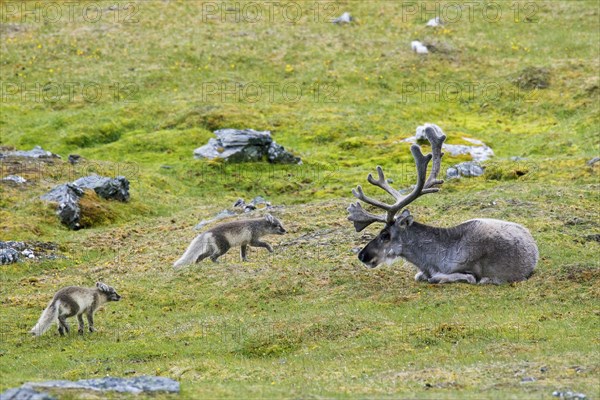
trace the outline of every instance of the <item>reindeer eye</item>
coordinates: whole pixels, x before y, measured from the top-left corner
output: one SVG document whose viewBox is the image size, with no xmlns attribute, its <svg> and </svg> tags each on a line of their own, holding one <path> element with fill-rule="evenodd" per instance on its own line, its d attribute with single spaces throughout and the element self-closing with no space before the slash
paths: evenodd
<svg viewBox="0 0 600 400">
<path fill-rule="evenodd" d="M 385 231 L 381 233 L 381 239 L 385 241 L 391 240 L 390 239 L 390 233 L 387 231 Z"/>
</svg>

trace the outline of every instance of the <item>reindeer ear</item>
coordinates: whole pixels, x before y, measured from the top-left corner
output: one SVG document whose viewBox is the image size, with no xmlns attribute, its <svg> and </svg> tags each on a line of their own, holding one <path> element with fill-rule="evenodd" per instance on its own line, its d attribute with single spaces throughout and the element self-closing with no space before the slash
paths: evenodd
<svg viewBox="0 0 600 400">
<path fill-rule="evenodd" d="M 396 223 L 397 224 L 402 227 L 411 226 L 413 222 L 413 218 L 408 209 L 404 209 L 406 210 L 403 210 L 399 217 L 397 218 Z"/>
<path fill-rule="evenodd" d="M 96 282 L 96 286 L 99 290 L 103 292 L 107 292 L 109 291 L 109 287 L 105 284 L 101 282 Z"/>
<path fill-rule="evenodd" d="M 265 218 L 269 223 L 274 225 L 276 224 L 276 220 L 275 219 L 271 214 L 267 213 L 265 216 Z"/>
</svg>

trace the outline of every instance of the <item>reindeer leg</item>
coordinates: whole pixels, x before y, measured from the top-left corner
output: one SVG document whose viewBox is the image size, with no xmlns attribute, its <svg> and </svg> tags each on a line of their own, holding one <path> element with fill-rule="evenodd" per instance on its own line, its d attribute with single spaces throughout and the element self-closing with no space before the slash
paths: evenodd
<svg viewBox="0 0 600 400">
<path fill-rule="evenodd" d="M 501 283 L 501 282 L 494 280 L 496 279 L 485 277 L 484 277 L 477 283 L 480 284 L 487 284 L 500 285 Z"/>
<path fill-rule="evenodd" d="M 449 274 L 437 273 L 427 280 L 430 283 L 449 283 L 464 282 L 466 283 L 475 284 L 476 280 L 474 276 L 470 274 L 460 273 L 453 273 Z"/>
<path fill-rule="evenodd" d="M 427 274 L 422 271 L 418 271 L 414 278 L 416 282 L 425 282 L 429 279 Z"/>
</svg>

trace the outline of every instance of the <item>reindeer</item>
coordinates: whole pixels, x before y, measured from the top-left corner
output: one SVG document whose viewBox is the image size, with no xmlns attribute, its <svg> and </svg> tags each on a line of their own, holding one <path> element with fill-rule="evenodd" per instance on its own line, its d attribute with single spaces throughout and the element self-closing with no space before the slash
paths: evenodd
<svg viewBox="0 0 600 400">
<path fill-rule="evenodd" d="M 417 182 L 411 193 L 405 196 L 388 184 L 381 167 L 377 166 L 378 180 L 369 174 L 367 178 L 369 183 L 382 189 L 394 197 L 396 203 L 388 204 L 366 196 L 360 185 L 351 191 L 354 196 L 366 203 L 386 211 L 383 215 L 372 214 L 364 209 L 359 202 L 350 205 L 347 210 L 357 232 L 361 231 L 374 222 L 385 223 L 384 229 L 359 252 L 358 259 L 371 269 L 384 262 L 390 264 L 400 256 L 419 268 L 414 280 L 432 283 L 450 283 L 457 282 L 498 284 L 526 280 L 531 276 L 539 258 L 537 246 L 529 231 L 519 224 L 495 219 L 473 219 L 450 228 L 433 227 L 415 222 L 411 214 L 405 207 L 422 195 L 438 192 L 443 181 L 437 178 L 441 168 L 442 146 L 446 137 L 438 126 L 429 123 L 425 128 L 425 134 L 432 147 L 432 153 L 424 156 L 419 146 L 413 143 L 411 150 L 417 168 Z M 433 159 L 430 176 L 426 179 L 428 164 Z"/>
</svg>

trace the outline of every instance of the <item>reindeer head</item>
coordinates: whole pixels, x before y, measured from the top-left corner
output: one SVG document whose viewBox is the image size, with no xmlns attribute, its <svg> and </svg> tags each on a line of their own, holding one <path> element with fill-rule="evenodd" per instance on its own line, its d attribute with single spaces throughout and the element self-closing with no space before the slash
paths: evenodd
<svg viewBox="0 0 600 400">
<path fill-rule="evenodd" d="M 367 178 L 368 182 L 383 189 L 397 200 L 394 204 L 387 204 L 375 199 L 366 196 L 360 185 L 352 191 L 353 195 L 364 202 L 386 211 L 386 214 L 378 215 L 369 212 L 362 208 L 360 202 L 353 203 L 348 208 L 349 215 L 348 219 L 353 222 L 358 233 L 374 222 L 380 222 L 386 225 L 377 237 L 367 244 L 361 251 L 357 258 L 372 269 L 383 262 L 391 262 L 402 255 L 403 245 L 403 233 L 412 225 L 412 217 L 406 209 L 397 217 L 397 213 L 409 204 L 422 195 L 439 191 L 439 187 L 434 187 L 442 184 L 444 180 L 438 180 L 437 176 L 440 171 L 442 154 L 441 149 L 446 137 L 438 126 L 433 124 L 428 124 L 425 128 L 425 134 L 432 147 L 432 153 L 424 156 L 417 144 L 411 146 L 411 152 L 415 160 L 417 172 L 417 182 L 412 192 L 406 196 L 402 196 L 398 191 L 389 185 L 380 166 L 377 167 L 378 177 L 376 181 L 370 173 Z M 433 165 L 428 179 L 426 180 L 428 163 L 433 158 Z"/>
</svg>

